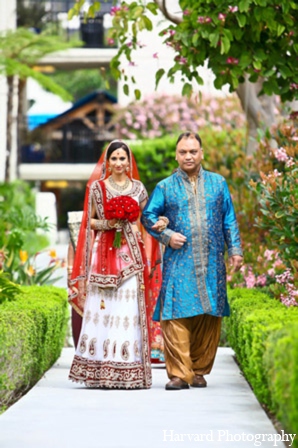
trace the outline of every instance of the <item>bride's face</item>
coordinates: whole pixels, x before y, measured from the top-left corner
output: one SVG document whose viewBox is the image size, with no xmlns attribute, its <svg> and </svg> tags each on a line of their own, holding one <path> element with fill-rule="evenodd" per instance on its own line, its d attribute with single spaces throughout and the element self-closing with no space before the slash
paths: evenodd
<svg viewBox="0 0 298 448">
<path fill-rule="evenodd" d="M 129 160 L 127 154 L 125 150 L 121 148 L 114 150 L 113 152 L 108 160 L 108 164 L 110 169 L 111 174 L 121 175 L 126 173 L 129 166 Z"/>
</svg>

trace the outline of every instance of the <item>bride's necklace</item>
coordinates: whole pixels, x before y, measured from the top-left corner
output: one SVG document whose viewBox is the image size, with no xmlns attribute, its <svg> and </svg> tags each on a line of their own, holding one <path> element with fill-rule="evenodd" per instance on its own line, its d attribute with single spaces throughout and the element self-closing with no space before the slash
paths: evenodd
<svg viewBox="0 0 298 448">
<path fill-rule="evenodd" d="M 130 180 L 127 176 L 123 185 L 120 185 L 115 182 L 112 176 L 109 176 L 108 180 L 112 187 L 116 190 L 120 192 L 121 192 L 127 189 L 129 185 L 130 181 Z"/>
</svg>

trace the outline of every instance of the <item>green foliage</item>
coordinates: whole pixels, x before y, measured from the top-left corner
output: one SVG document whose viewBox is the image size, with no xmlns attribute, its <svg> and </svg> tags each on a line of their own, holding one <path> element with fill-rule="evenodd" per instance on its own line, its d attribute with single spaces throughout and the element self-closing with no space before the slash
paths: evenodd
<svg viewBox="0 0 298 448">
<path fill-rule="evenodd" d="M 298 132 L 294 127 L 287 124 L 280 127 L 275 134 L 276 139 L 279 145 L 279 149 L 275 151 L 276 161 L 281 161 L 273 172 L 272 170 L 267 174 L 261 172 L 261 182 L 251 184 L 256 191 L 261 213 L 257 220 L 257 227 L 270 231 L 271 243 L 275 244 L 282 255 L 283 260 L 291 267 L 292 261 L 296 260 L 298 251 L 298 142 Z M 266 142 L 268 148 L 270 144 L 268 138 Z"/>
<path fill-rule="evenodd" d="M 264 79 L 262 93 L 269 95 L 280 95 L 283 101 L 290 100 L 297 97 L 298 83 L 297 69 L 298 61 L 298 37 L 295 28 L 298 18 L 298 10 L 296 2 L 282 0 L 277 4 L 271 0 L 254 1 L 250 0 L 241 0 L 237 6 L 231 6 L 229 0 L 203 2 L 195 0 L 180 0 L 180 6 L 183 12 L 182 18 L 176 17 L 172 24 L 163 30 L 160 35 L 165 38 L 164 43 L 172 47 L 174 51 L 173 65 L 166 75 L 172 83 L 178 73 L 184 84 L 182 91 L 187 95 L 191 93 L 191 80 L 201 84 L 203 80 L 199 77 L 197 69 L 208 61 L 208 65 L 215 74 L 215 86 L 219 89 L 228 84 L 233 92 L 247 76 L 252 83 Z M 111 68 L 116 79 L 123 77 L 125 81 L 128 76 L 125 71 L 120 69 L 120 60 L 124 57 L 133 64 L 133 51 L 140 46 L 139 33 L 144 30 L 151 31 L 153 26 L 150 16 L 157 14 L 157 2 L 147 2 L 135 1 L 130 3 L 123 2 L 113 9 L 113 24 L 109 34 L 110 38 L 118 42 L 119 48 L 118 53 L 111 62 Z M 70 15 L 78 14 L 85 1 L 81 0 L 70 12 Z M 157 85 L 163 73 L 158 71 L 156 75 Z"/>
<path fill-rule="evenodd" d="M 64 344 L 67 326 L 68 308 L 65 289 L 50 287 L 34 287 L 22 287 L 20 292 L 14 301 L 7 301 L 1 304 L 0 323 L 0 411 L 3 411 L 17 400 L 32 387 L 59 357 Z"/>
<path fill-rule="evenodd" d="M 9 275 L 1 270 L 0 271 L 0 304 L 6 300 L 14 300 L 16 295 L 20 292 L 20 287 L 14 283 L 9 280 Z"/>
<path fill-rule="evenodd" d="M 264 356 L 264 363 L 268 376 L 268 381 L 269 389 L 272 399 L 272 410 L 280 421 L 282 421 L 285 428 L 290 429 L 297 434 L 298 432 L 298 406 L 297 402 L 298 392 L 298 347 L 297 340 L 298 324 L 294 323 L 270 335 L 268 339 L 268 346 Z M 298 440 L 295 440 L 293 446 L 298 447 Z"/>
<path fill-rule="evenodd" d="M 49 12 L 46 11 L 45 4 L 40 2 L 35 2 L 31 5 L 26 5 L 23 0 L 17 0 L 17 27 L 20 28 L 20 27 L 33 28 L 38 30 L 42 29 L 50 15 Z"/>
<path fill-rule="evenodd" d="M 297 337 L 298 309 L 293 307 L 287 308 L 279 302 L 254 289 L 237 289 L 229 291 L 228 295 L 231 308 L 231 315 L 227 322 L 227 332 L 228 340 L 235 353 L 245 376 L 251 385 L 259 401 L 267 406 L 271 411 L 276 413 L 288 432 L 297 434 L 297 414 L 298 410 L 297 391 L 298 351 Z M 293 394 L 290 400 L 289 394 Z M 290 389 L 285 388 L 288 384 Z"/>
<path fill-rule="evenodd" d="M 131 141 L 130 146 L 138 164 L 138 168 L 141 180 L 146 186 L 148 193 L 151 193 L 158 182 L 164 178 L 169 176 L 177 166 L 177 162 L 175 162 L 175 158 L 176 138 L 170 137 L 165 137 L 161 139 L 147 140 L 132 142 Z"/>
<path fill-rule="evenodd" d="M 70 77 L 69 70 L 65 71 L 57 70 L 52 74 L 48 75 L 51 79 L 62 87 L 67 91 L 72 93 L 74 102 L 79 100 L 86 95 L 96 90 L 101 89 L 107 89 L 107 79 L 109 82 L 109 92 L 115 96 L 117 96 L 117 89 L 115 84 L 110 79 L 111 77 L 109 73 L 109 69 L 106 73 L 97 69 L 89 69 L 83 70 L 72 70 Z"/>
<path fill-rule="evenodd" d="M 59 95 L 63 100 L 68 101 L 72 99 L 72 96 L 58 84 L 54 82 L 51 78 L 35 70 L 34 67 L 42 57 L 50 53 L 81 45 L 81 42 L 75 42 L 69 43 L 61 41 L 61 38 L 56 36 L 49 36 L 43 33 L 37 34 L 25 28 L 19 28 L 14 31 L 9 30 L 0 34 L 0 73 L 7 77 L 17 76 L 21 79 L 26 79 L 31 76 L 34 79 L 41 85 L 55 94 Z"/>
<path fill-rule="evenodd" d="M 35 214 L 34 197 L 30 188 L 26 183 L 19 181 L 13 183 L 6 183 L 0 184 L 0 268 L 9 276 L 10 280 L 16 283 L 26 285 L 52 283 L 58 279 L 52 277 L 53 272 L 59 267 L 60 261 L 58 261 L 56 255 L 52 256 L 49 265 L 42 269 L 37 270 L 36 263 L 36 258 L 40 250 L 48 245 L 48 240 L 42 235 L 37 234 L 38 229 L 49 230 L 49 225 L 45 219 L 42 219 Z"/>
</svg>

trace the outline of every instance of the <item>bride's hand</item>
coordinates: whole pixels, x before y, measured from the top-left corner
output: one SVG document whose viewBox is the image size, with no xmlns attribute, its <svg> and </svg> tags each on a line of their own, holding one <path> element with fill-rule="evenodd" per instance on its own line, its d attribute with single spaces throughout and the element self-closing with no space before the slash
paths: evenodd
<svg viewBox="0 0 298 448">
<path fill-rule="evenodd" d="M 140 232 L 139 231 L 139 229 L 137 225 L 136 224 L 132 224 L 132 228 L 134 233 Z"/>
<path fill-rule="evenodd" d="M 152 229 L 160 233 L 161 232 L 167 227 L 164 221 L 162 220 L 158 220 L 152 227 Z"/>
<path fill-rule="evenodd" d="M 123 221 L 115 219 L 112 219 L 108 221 L 108 224 L 111 229 L 116 228 L 122 228 L 124 223 Z"/>
</svg>

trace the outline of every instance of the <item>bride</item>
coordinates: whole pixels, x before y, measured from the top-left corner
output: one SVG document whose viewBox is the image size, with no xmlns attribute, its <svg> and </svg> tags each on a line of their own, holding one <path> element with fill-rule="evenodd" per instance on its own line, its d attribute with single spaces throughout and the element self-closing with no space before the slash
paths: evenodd
<svg viewBox="0 0 298 448">
<path fill-rule="evenodd" d="M 68 268 L 71 273 L 69 300 L 74 309 L 83 316 L 83 321 L 78 344 L 68 378 L 77 382 L 81 382 L 90 387 L 119 388 L 131 389 L 140 388 L 150 388 L 152 381 L 151 376 L 149 326 L 149 317 L 150 301 L 160 279 L 159 263 L 160 259 L 158 244 L 142 228 L 139 217 L 133 223 L 126 219 L 107 219 L 108 203 L 114 198 L 128 197 L 134 200 L 133 204 L 142 211 L 148 198 L 145 187 L 139 180 L 137 168 L 134 158 L 129 148 L 124 142 L 118 140 L 111 142 L 101 157 L 87 185 L 82 223 L 80 229 L 73 267 Z M 120 238 L 120 247 L 114 247 L 116 232 Z"/>
</svg>

